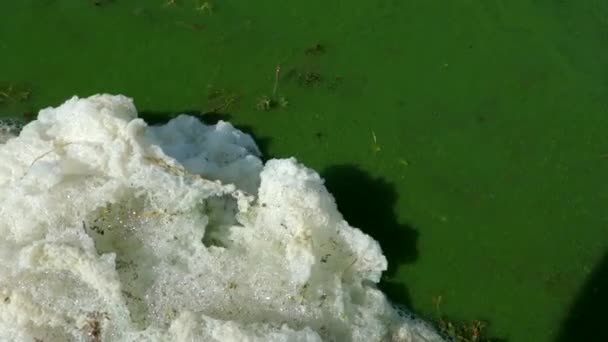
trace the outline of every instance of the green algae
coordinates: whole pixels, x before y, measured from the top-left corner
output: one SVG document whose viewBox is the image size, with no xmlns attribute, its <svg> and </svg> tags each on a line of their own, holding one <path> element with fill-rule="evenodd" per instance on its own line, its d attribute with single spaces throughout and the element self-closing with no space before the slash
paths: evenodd
<svg viewBox="0 0 608 342">
<path fill-rule="evenodd" d="M 513 341 L 552 341 L 589 327 L 570 317 L 580 298 L 588 298 L 589 282 L 597 282 L 591 274 L 604 274 L 600 262 L 608 247 L 605 230 L 608 184 L 603 180 L 608 171 L 608 143 L 606 111 L 608 107 L 607 23 L 608 7 L 599 2 L 533 1 L 334 1 L 215 1 L 212 12 L 197 10 L 204 3 L 184 0 L 167 7 L 166 1 L 104 1 L 102 6 L 86 1 L 67 0 L 3 2 L 0 6 L 0 66 L 5 84 L 29 84 L 34 90 L 26 101 L 0 99 L 0 117 L 31 119 L 31 113 L 50 105 L 57 105 L 74 94 L 85 96 L 99 92 L 122 93 L 133 97 L 144 113 L 218 110 L 239 126 L 248 127 L 267 143 L 268 156 L 293 156 L 322 172 L 346 164 L 362 173 L 340 172 L 363 181 L 356 198 L 360 201 L 371 193 L 388 197 L 365 207 L 369 220 L 357 216 L 357 210 L 344 210 L 345 217 L 380 241 L 392 265 L 383 285 L 390 297 L 428 318 L 434 316 L 433 298 L 441 294 L 446 300 L 442 308 L 446 315 L 468 321 L 481 317 L 490 321 L 489 334 Z M 288 108 L 262 112 L 255 107 L 261 97 L 270 97 L 276 65 L 283 66 L 279 94 L 290 101 Z M 231 101 L 229 95 L 213 104 L 207 93 L 208 84 L 221 84 L 222 89 L 238 89 L 238 101 Z M 336 194 L 338 205 L 348 208 L 353 194 Z M 330 190 L 340 184 L 336 176 L 327 180 Z M 602 302 L 584 306 L 587 313 L 599 308 Z"/>
</svg>

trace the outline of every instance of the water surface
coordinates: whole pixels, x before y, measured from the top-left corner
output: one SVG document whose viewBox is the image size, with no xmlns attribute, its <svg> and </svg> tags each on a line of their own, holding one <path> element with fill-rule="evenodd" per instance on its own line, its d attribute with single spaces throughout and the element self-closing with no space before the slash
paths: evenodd
<svg viewBox="0 0 608 342">
<path fill-rule="evenodd" d="M 164 120 L 179 112 L 206 113 L 206 120 L 227 119 L 254 134 L 269 157 L 293 156 L 322 173 L 347 219 L 381 241 L 392 266 L 383 284 L 390 296 L 427 318 L 437 317 L 432 298 L 442 297 L 441 311 L 457 320 L 485 319 L 491 323 L 491 334 L 512 341 L 568 341 L 579 335 L 604 336 L 595 314 L 605 305 L 607 236 L 608 170 L 608 1 L 525 0 L 452 1 L 394 0 L 362 1 L 214 1 L 213 11 L 195 9 L 203 1 L 121 1 L 27 0 L 0 3 L 0 87 L 14 94 L 0 105 L 0 117 L 30 119 L 41 107 L 56 106 L 72 95 L 86 96 L 101 92 L 131 95 L 147 120 Z M 256 108 L 263 96 L 272 97 L 277 66 L 281 65 L 275 97 L 287 100 L 289 106 L 266 111 Z"/>
</svg>

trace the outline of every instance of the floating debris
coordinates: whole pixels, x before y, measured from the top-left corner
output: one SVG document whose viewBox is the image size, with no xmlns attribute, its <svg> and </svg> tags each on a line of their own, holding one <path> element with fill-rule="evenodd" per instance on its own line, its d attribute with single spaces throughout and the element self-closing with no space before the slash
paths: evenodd
<svg viewBox="0 0 608 342">
<path fill-rule="evenodd" d="M 88 314 L 83 329 L 91 342 L 101 342 L 103 321 L 110 319 L 107 313 L 103 312 L 104 313 L 97 312 L 93 312 Z"/>
<path fill-rule="evenodd" d="M 321 74 L 316 72 L 308 71 L 307 72 L 303 72 L 299 73 L 298 74 L 297 78 L 298 82 L 301 86 L 310 87 L 320 84 L 322 82 L 323 78 Z"/>
<path fill-rule="evenodd" d="M 197 5 L 196 10 L 202 13 L 213 14 L 215 9 L 215 5 L 210 1 L 206 1 L 202 2 L 198 2 L 200 3 Z"/>
<path fill-rule="evenodd" d="M 256 107 L 258 110 L 267 111 L 278 108 L 286 108 L 289 103 L 286 98 L 281 96 L 277 96 L 278 85 L 280 77 L 281 70 L 281 66 L 277 65 L 275 73 L 274 85 L 273 86 L 272 96 L 263 96 L 259 98 L 256 104 Z"/>
<path fill-rule="evenodd" d="M 267 96 L 263 96 L 258 99 L 258 100 L 256 104 L 256 108 L 259 110 L 265 111 L 269 111 L 273 109 L 281 108 L 285 108 L 288 106 L 289 102 L 283 97 L 273 98 Z"/>
<path fill-rule="evenodd" d="M 342 76 L 336 76 L 338 77 L 334 77 L 331 81 L 328 82 L 327 88 L 330 90 L 335 90 L 340 85 L 341 85 L 344 79 Z"/>
<path fill-rule="evenodd" d="M 21 86 L 17 86 L 13 84 L 10 84 L 6 86 L 0 86 L 0 104 L 12 102 L 12 103 L 23 102 L 27 101 L 31 95 L 31 89 Z"/>
<path fill-rule="evenodd" d="M 90 0 L 90 3 L 94 6 L 98 7 L 102 7 L 115 2 L 114 0 Z"/>
<path fill-rule="evenodd" d="M 304 53 L 306 54 L 304 55 L 320 55 L 325 54 L 326 51 L 325 46 L 317 42 L 313 45 L 305 49 Z"/>
<path fill-rule="evenodd" d="M 488 325 L 488 322 L 480 320 L 474 320 L 462 323 L 449 320 L 446 317 L 441 311 L 440 307 L 442 299 L 441 295 L 432 298 L 438 316 L 437 325 L 441 334 L 450 341 L 459 342 L 503 342 L 506 340 L 499 338 L 494 338 L 488 337 L 486 329 Z"/>
<path fill-rule="evenodd" d="M 371 148 L 373 153 L 375 154 L 381 151 L 381 147 L 378 143 L 376 135 L 374 131 L 373 130 L 371 131 L 372 139 Z"/>
<path fill-rule="evenodd" d="M 229 112 L 237 103 L 240 97 L 237 93 L 232 91 L 225 88 L 216 88 L 209 84 L 207 91 L 207 107 L 201 112 L 204 114 L 220 114 Z"/>
</svg>

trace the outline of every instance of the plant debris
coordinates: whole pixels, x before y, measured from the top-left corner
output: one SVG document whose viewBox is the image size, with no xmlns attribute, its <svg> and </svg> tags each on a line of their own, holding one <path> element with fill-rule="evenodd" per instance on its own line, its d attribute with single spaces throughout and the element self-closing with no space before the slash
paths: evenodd
<svg viewBox="0 0 608 342">
<path fill-rule="evenodd" d="M 256 104 L 256 108 L 259 110 L 264 111 L 268 111 L 279 108 L 286 108 L 289 104 L 285 97 L 280 97 L 277 98 L 273 97 L 263 96 L 258 99 L 258 100 Z"/>
<path fill-rule="evenodd" d="M 107 313 L 93 312 L 88 314 L 87 313 L 87 318 L 85 322 L 83 329 L 91 342 L 101 342 L 102 330 L 103 321 L 110 319 Z"/>
<path fill-rule="evenodd" d="M 202 1 L 204 2 L 200 2 L 199 5 L 196 6 L 196 10 L 202 13 L 204 13 L 213 14 L 215 10 L 215 6 L 213 2 L 209 1 Z"/>
<path fill-rule="evenodd" d="M 447 341 L 462 342 L 505 342 L 506 340 L 499 338 L 494 338 L 488 337 L 486 329 L 488 325 L 488 322 L 481 320 L 474 320 L 466 322 L 458 322 L 448 319 L 441 311 L 440 307 L 442 299 L 441 295 L 433 298 L 434 305 L 438 316 L 436 323 L 441 334 L 449 340 Z"/>
<path fill-rule="evenodd" d="M 90 0 L 90 3 L 94 6 L 98 7 L 102 7 L 104 6 L 116 2 L 113 0 Z"/>
<path fill-rule="evenodd" d="M 13 84 L 10 84 L 6 86 L 0 86 L 0 104 L 7 103 L 11 103 L 24 102 L 30 98 L 31 94 L 31 89 L 23 86 L 17 86 Z"/>
<path fill-rule="evenodd" d="M 240 96 L 235 92 L 225 88 L 217 88 L 211 85 L 209 85 L 207 89 L 207 101 L 206 108 L 202 112 L 202 114 L 223 114 L 229 112 L 239 102 Z"/>
<path fill-rule="evenodd" d="M 322 75 L 320 73 L 309 71 L 305 72 L 302 72 L 298 73 L 297 79 L 299 84 L 302 86 L 309 87 L 315 86 L 321 83 L 323 79 Z"/>
<path fill-rule="evenodd" d="M 286 108 L 289 103 L 285 97 L 281 96 L 277 96 L 278 85 L 280 77 L 281 70 L 281 66 L 277 65 L 275 73 L 275 78 L 273 87 L 272 96 L 263 96 L 259 98 L 256 104 L 256 109 L 264 111 L 269 111 L 273 109 L 280 108 Z"/>
<path fill-rule="evenodd" d="M 325 54 L 326 51 L 325 46 L 317 42 L 313 45 L 305 49 L 304 53 L 306 54 L 304 55 L 320 55 Z"/>
</svg>

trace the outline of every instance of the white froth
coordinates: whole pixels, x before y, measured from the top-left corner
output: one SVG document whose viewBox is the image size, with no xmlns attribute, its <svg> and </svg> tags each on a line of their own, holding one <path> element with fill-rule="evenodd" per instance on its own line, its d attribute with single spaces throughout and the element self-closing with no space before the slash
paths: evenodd
<svg viewBox="0 0 608 342">
<path fill-rule="evenodd" d="M 131 99 L 123 96 L 97 95 L 86 99 L 72 98 L 59 107 L 45 109 L 15 137 L 0 132 L 0 341 L 281 341 L 442 341 L 426 324 L 400 315 L 375 286 L 388 264 L 377 242 L 345 222 L 318 174 L 291 159 L 271 160 L 264 165 L 253 139 L 224 121 L 210 127 L 189 116 L 180 116 L 163 126 L 150 127 L 138 117 Z"/>
</svg>

